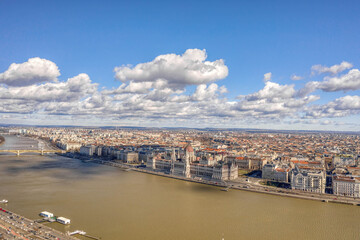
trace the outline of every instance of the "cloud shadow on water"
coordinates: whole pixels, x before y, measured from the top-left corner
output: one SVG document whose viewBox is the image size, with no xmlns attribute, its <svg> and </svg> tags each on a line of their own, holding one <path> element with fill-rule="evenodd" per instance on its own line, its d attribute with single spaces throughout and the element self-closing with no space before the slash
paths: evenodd
<svg viewBox="0 0 360 240">
<path fill-rule="evenodd" d="M 27 173 L 37 173 L 41 174 L 46 172 L 46 175 L 57 178 L 62 179 L 73 179 L 86 178 L 100 174 L 99 169 L 102 173 L 108 171 L 105 166 L 98 164 L 90 163 L 86 163 L 81 160 L 57 156 L 55 155 L 53 156 L 10 156 L 8 157 L 0 156 L 0 164 L 4 165 L 3 170 L 5 174 L 19 175 Z"/>
</svg>

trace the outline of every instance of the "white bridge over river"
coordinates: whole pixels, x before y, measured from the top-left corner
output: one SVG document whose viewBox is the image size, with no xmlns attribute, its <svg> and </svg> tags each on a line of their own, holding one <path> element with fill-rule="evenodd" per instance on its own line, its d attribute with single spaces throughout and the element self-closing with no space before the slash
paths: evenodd
<svg viewBox="0 0 360 240">
<path fill-rule="evenodd" d="M 66 153 L 66 151 L 62 150 L 42 150 L 20 149 L 9 149 L 5 150 L 0 150 L 0 153 L 15 153 L 18 157 L 20 154 L 27 153 L 37 153 L 41 155 L 43 155 L 49 153 Z"/>
</svg>

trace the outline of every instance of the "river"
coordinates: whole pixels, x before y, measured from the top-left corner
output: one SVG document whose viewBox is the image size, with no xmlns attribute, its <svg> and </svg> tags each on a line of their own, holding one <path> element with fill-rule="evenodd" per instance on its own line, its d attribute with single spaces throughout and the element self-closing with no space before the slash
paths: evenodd
<svg viewBox="0 0 360 240">
<path fill-rule="evenodd" d="M 170 239 L 204 239 L 209 240 L 252 239 L 360 239 L 360 207 L 355 206 L 298 199 L 234 190 L 228 192 L 220 191 L 220 188 L 135 172 L 126 172 L 118 168 L 83 162 L 79 160 L 55 156 L 26 155 L 22 156 L 7 155 L 1 154 L 0 159 L 0 199 L 9 199 L 9 204 L 1 206 L 32 219 L 38 219 L 41 211 L 48 211 L 71 219 L 71 226 L 66 226 L 56 223 L 49 223 L 48 226 L 63 231 L 80 229 L 103 239 L 165 240 Z M 14 148 L 18 146 L 33 148 L 38 146 L 35 140 L 12 136 L 5 136 L 6 141 L 0 149 Z"/>
</svg>

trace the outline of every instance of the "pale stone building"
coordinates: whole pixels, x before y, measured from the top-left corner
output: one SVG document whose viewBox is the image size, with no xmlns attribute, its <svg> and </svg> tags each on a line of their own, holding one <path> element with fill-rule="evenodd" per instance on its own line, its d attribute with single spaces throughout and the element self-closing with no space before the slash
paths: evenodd
<svg viewBox="0 0 360 240">
<path fill-rule="evenodd" d="M 319 169 L 320 170 L 312 169 L 302 169 L 297 166 L 295 166 L 291 173 L 291 188 L 293 189 L 312 192 L 319 193 L 323 193 L 325 192 L 325 188 L 326 180 L 325 172 Z"/>
<path fill-rule="evenodd" d="M 92 145 L 87 145 L 89 146 L 82 146 L 80 149 L 80 154 L 89 156 L 93 156 L 95 152 L 96 146 Z"/>
<path fill-rule="evenodd" d="M 244 156 L 246 157 L 238 156 L 227 156 L 226 159 L 235 161 L 239 169 L 254 170 L 261 170 L 263 166 L 267 163 L 267 159 L 258 157 L 252 157 Z"/>
<path fill-rule="evenodd" d="M 117 155 L 117 159 L 126 163 L 134 163 L 139 161 L 139 154 L 137 152 L 131 151 L 119 151 Z"/>
<path fill-rule="evenodd" d="M 201 164 L 207 162 L 203 159 L 199 161 L 196 161 L 195 153 L 191 145 L 189 143 L 184 149 L 182 156 L 179 151 L 176 155 L 174 148 L 170 158 L 171 159 L 166 159 L 165 156 L 157 155 L 148 158 L 146 165 L 148 169 L 167 172 L 171 174 L 176 176 L 180 176 L 188 178 L 193 177 L 198 177 L 209 180 L 232 180 L 238 178 L 238 169 L 237 165 L 233 162 L 229 161 L 228 162 L 222 161 L 214 163 L 213 160 L 206 161 L 211 165 Z"/>
<path fill-rule="evenodd" d="M 333 186 L 333 194 L 336 195 L 343 196 L 347 196 L 351 197 L 358 198 L 360 197 L 360 179 L 359 177 L 347 176 L 333 176 L 333 182 L 332 180 Z"/>
<path fill-rule="evenodd" d="M 76 151 L 80 149 L 82 145 L 81 143 L 75 142 L 62 142 L 60 141 L 56 143 L 57 146 L 62 149 L 68 151 Z"/>
<path fill-rule="evenodd" d="M 287 165 L 284 164 L 282 165 L 275 163 L 271 162 L 264 165 L 262 169 L 262 178 L 265 179 L 279 182 L 283 182 L 288 183 L 289 181 L 290 174 L 291 168 Z"/>
</svg>

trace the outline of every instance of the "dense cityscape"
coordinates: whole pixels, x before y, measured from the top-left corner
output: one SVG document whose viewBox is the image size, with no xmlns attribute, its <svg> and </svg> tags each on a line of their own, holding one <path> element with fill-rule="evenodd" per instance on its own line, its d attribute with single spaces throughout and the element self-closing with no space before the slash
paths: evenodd
<svg viewBox="0 0 360 240">
<path fill-rule="evenodd" d="M 0 132 L 0 144 L 6 143 L 6 136 L 11 136 L 24 142 L 35 141 L 37 145 L 25 145 L 5 146 L 0 150 L 0 154 L 19 158 L 22 154 L 58 155 L 73 161 L 81 161 L 85 164 L 101 164 L 142 173 L 149 174 L 191 182 L 195 184 L 202 184 L 219 187 L 221 191 L 238 190 L 247 191 L 326 202 L 342 203 L 360 206 L 360 135 L 355 133 L 294 132 L 235 130 L 167 129 L 134 128 L 30 127 L 1 127 Z M 70 219 L 62 217 L 55 217 L 53 213 L 44 211 L 39 214 L 44 219 L 32 220 L 1 207 L 0 236 L 16 239 L 75 239 L 73 235 L 79 234 L 95 239 L 99 238 L 87 235 L 85 231 L 79 230 L 63 233 L 44 226 L 40 222 L 58 222 L 66 225 L 70 224 Z M 0 204 L 7 204 L 8 200 L 3 199 Z"/>
<path fill-rule="evenodd" d="M 357 30 L 360 20 L 360 1 L 266 1 L 101 1 L 47 1 L 5 0 L 0 3 L 0 240 L 44 240 L 109 239 L 153 240 L 312 239 L 360 239 L 360 34 Z"/>
<path fill-rule="evenodd" d="M 193 179 L 216 182 L 233 181 L 239 178 L 246 178 L 249 182 L 249 177 L 262 178 L 261 184 L 313 193 L 326 194 L 356 198 L 360 198 L 360 169 L 359 165 L 360 155 L 360 135 L 355 134 L 327 133 L 256 133 L 244 131 L 213 131 L 184 129 L 180 130 L 150 129 L 104 129 L 96 128 L 92 129 L 80 128 L 3 128 L 2 131 L 12 134 L 20 134 L 46 140 L 54 146 L 67 152 L 72 156 L 85 157 L 92 157 L 117 163 L 123 163 L 127 166 L 140 168 L 155 172 Z"/>
</svg>

